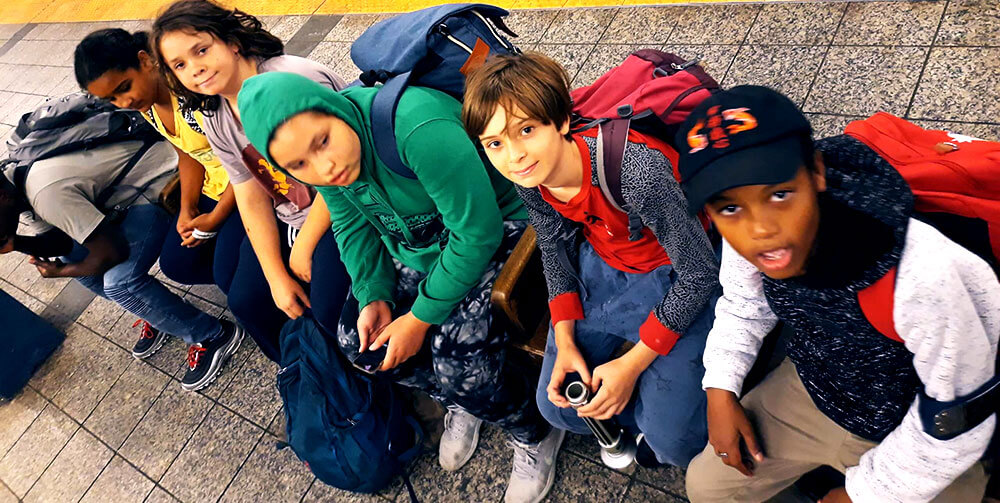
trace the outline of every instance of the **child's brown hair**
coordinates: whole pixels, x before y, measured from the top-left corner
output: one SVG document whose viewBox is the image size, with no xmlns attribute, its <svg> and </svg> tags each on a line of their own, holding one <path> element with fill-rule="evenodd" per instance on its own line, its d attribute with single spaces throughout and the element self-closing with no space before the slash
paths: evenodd
<svg viewBox="0 0 1000 503">
<path fill-rule="evenodd" d="M 509 114 L 516 106 L 529 118 L 560 127 L 570 119 L 572 104 L 569 92 L 569 78 L 565 69 L 551 58 L 538 52 L 529 51 L 522 54 L 495 55 L 467 76 L 461 119 L 468 133 L 475 140 L 484 130 L 500 104 Z"/>
</svg>

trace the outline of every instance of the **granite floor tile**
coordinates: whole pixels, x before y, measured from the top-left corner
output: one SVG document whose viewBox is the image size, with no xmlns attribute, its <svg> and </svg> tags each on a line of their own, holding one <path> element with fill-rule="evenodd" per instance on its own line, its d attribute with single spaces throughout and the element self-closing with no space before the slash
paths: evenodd
<svg viewBox="0 0 1000 503">
<path fill-rule="evenodd" d="M 661 491 L 649 486 L 635 481 L 629 488 L 624 500 L 625 503 L 683 503 L 689 500 Z"/>
<path fill-rule="evenodd" d="M 285 16 L 271 28 L 268 31 L 282 40 L 282 41 L 287 43 L 306 22 L 310 16 L 294 15 L 292 16 Z"/>
<path fill-rule="evenodd" d="M 351 43 L 338 41 L 325 41 L 319 43 L 310 54 L 308 58 L 325 65 L 331 66 L 333 62 L 339 62 L 349 49 Z"/>
<path fill-rule="evenodd" d="M 580 435 L 567 432 L 564 442 L 561 448 L 561 452 L 571 452 L 596 463 L 603 464 L 600 457 L 601 448 L 594 436 L 590 435 Z M 624 469 L 616 470 L 629 477 L 636 469 L 636 465 L 632 464 Z"/>
<path fill-rule="evenodd" d="M 37 269 L 31 264 L 27 260 L 23 260 L 7 275 L 5 279 L 12 284 L 22 290 L 27 292 L 40 277 Z"/>
<path fill-rule="evenodd" d="M 25 260 L 26 256 L 20 253 L 8 253 L 4 254 L 0 254 L 0 279 L 6 279 L 8 275 L 14 271 L 21 262 Z M 6 93 L 0 93 L 0 99 L 4 99 L 2 95 Z"/>
<path fill-rule="evenodd" d="M 227 298 L 223 292 L 215 285 L 193 285 L 188 291 L 189 295 L 193 295 L 201 298 L 223 308 L 224 309 L 227 305 Z"/>
<path fill-rule="evenodd" d="M 880 110 L 900 115 L 904 114 L 926 56 L 927 48 L 915 47 L 841 47 L 833 46 L 829 52 L 804 106 L 805 111 L 813 112 L 858 115 L 869 115 Z"/>
<path fill-rule="evenodd" d="M 991 141 L 1000 141 L 1000 124 L 986 124 L 921 120 L 913 120 L 914 123 L 928 129 L 944 130 L 959 134 L 972 136 L 981 139 Z"/>
<path fill-rule="evenodd" d="M 19 24 L 0 24 L 0 38 L 9 39 L 15 34 L 24 26 L 24 22 Z"/>
<path fill-rule="evenodd" d="M 314 477 L 307 467 L 299 460 L 290 448 L 278 450 L 275 446 L 279 439 L 266 434 L 257 445 L 244 466 L 239 471 L 220 501 L 226 503 L 252 503 L 260 501 L 275 502 L 299 502 L 310 487 Z"/>
<path fill-rule="evenodd" d="M 596 8 L 590 9 L 561 10 L 551 24 L 540 41 L 544 44 L 594 44 L 599 40 L 618 11 L 614 9 L 605 9 Z"/>
<path fill-rule="evenodd" d="M 160 397 L 125 442 L 118 452 L 149 477 L 158 480 L 164 473 L 206 415 L 211 405 L 209 400 L 198 394 L 185 391 L 180 388 L 179 384 L 169 383 Z"/>
<path fill-rule="evenodd" d="M 419 499 L 423 501 L 445 501 L 457 494 L 462 494 L 466 501 L 499 501 L 502 497 L 510 476 L 512 457 L 512 450 L 506 446 L 504 433 L 492 425 L 487 424 L 482 427 L 479 447 L 470 461 L 458 472 L 446 472 L 438 464 L 437 456 L 433 452 L 423 456 L 411 467 L 410 478 Z M 407 491 L 401 491 L 395 500 L 400 503 L 408 501 Z"/>
<path fill-rule="evenodd" d="M 747 84 L 766 86 L 780 91 L 801 107 L 804 99 L 828 48 L 824 46 L 786 46 L 744 45 L 740 49 L 722 83 L 727 88 Z"/>
<path fill-rule="evenodd" d="M 855 120 L 863 118 L 861 117 L 806 113 L 805 115 L 810 122 L 813 129 L 813 138 L 820 139 L 836 135 L 842 134 L 846 125 Z"/>
<path fill-rule="evenodd" d="M 187 294 L 182 298 L 187 302 L 203 312 L 208 314 L 214 318 L 218 318 L 225 309 L 225 308 L 191 293 L 189 289 Z"/>
<path fill-rule="evenodd" d="M 586 460 L 570 453 L 562 453 L 558 458 L 556 481 L 547 499 L 551 502 L 614 501 L 619 500 L 624 494 L 629 481 L 628 477 L 597 463 Z"/>
<path fill-rule="evenodd" d="M 328 65 L 335 73 L 343 78 L 349 83 L 350 83 L 358 79 L 362 72 L 354 63 L 350 56 L 349 48 L 338 60 L 334 60 Z"/>
<path fill-rule="evenodd" d="M 215 501 L 224 491 L 263 433 L 261 429 L 245 421 L 222 407 L 215 407 L 210 412 L 191 440 L 170 467 L 160 482 L 162 486 L 183 501 Z"/>
<path fill-rule="evenodd" d="M 764 5 L 747 38 L 747 43 L 757 44 L 823 45 L 831 42 L 847 5 L 846 3 L 835 3 L 815 2 L 813 3 L 777 3 Z"/>
<path fill-rule="evenodd" d="M 287 419 L 283 407 L 275 414 L 275 415 L 269 424 L 267 429 L 269 433 L 279 438 L 286 439 L 286 433 Z"/>
<path fill-rule="evenodd" d="M 524 49 L 535 43 L 539 42 L 559 12 L 551 9 L 544 10 L 514 10 L 510 11 L 510 15 L 505 19 L 505 24 L 518 36 L 510 40 L 515 44 Z"/>
<path fill-rule="evenodd" d="M 107 335 L 112 327 L 114 327 L 125 312 L 125 311 L 120 305 L 113 301 L 97 296 L 77 319 L 78 323 L 102 335 Z"/>
<path fill-rule="evenodd" d="M 113 452 L 105 446 L 94 436 L 82 429 L 78 429 L 74 435 L 33 486 L 24 499 L 25 503 L 61 501 L 78 501 L 84 494 L 113 456 Z"/>
<path fill-rule="evenodd" d="M 154 489 L 145 500 L 145 503 L 178 503 L 178 500 L 172 496 L 165 490 L 157 485 Z"/>
<path fill-rule="evenodd" d="M 677 495 L 682 495 L 686 494 L 685 487 L 685 471 L 680 468 L 672 466 L 666 466 L 653 470 L 642 468 L 638 468 L 635 475 L 635 479 Z"/>
<path fill-rule="evenodd" d="M 134 359 L 127 369 L 110 390 L 83 425 L 113 448 L 119 448 L 159 396 L 168 382 L 172 382 L 169 377 L 149 365 Z"/>
<path fill-rule="evenodd" d="M 922 1 L 918 2 L 853 2 L 848 4 L 846 13 L 834 41 L 837 45 L 928 45 L 932 43 L 946 3 L 945 1 Z"/>
<path fill-rule="evenodd" d="M 739 45 L 685 45 L 667 44 L 660 50 L 676 54 L 689 60 L 697 59 L 700 65 L 714 78 L 718 81 L 722 81 L 730 67 L 739 49 Z"/>
<path fill-rule="evenodd" d="M 235 376 L 220 397 L 219 401 L 256 424 L 266 427 L 275 414 L 281 407 L 281 400 L 276 385 L 276 376 L 278 369 L 278 365 L 271 361 L 261 351 L 252 351 L 246 363 L 237 371 L 232 372 Z"/>
<path fill-rule="evenodd" d="M 570 82 L 574 82 L 577 72 L 579 71 L 594 47 L 593 45 L 556 45 L 538 44 L 537 50 L 544 53 L 558 62 L 565 68 L 569 76 Z"/>
<path fill-rule="evenodd" d="M 1000 46 L 1000 4 L 994 0 L 950 0 L 941 24 L 935 44 L 948 46 L 955 45 L 978 46 Z"/>
<path fill-rule="evenodd" d="M 385 18 L 385 15 L 377 14 L 347 14 L 324 36 L 324 41 L 333 41 L 353 43 L 361 34 L 377 21 Z"/>
<path fill-rule="evenodd" d="M 47 308 L 46 304 L 24 292 L 10 283 L 0 279 L 0 290 L 2 290 L 23 305 L 36 314 L 40 314 Z"/>
<path fill-rule="evenodd" d="M 0 405 L 0 457 L 10 449 L 35 420 L 48 403 L 36 391 L 26 387 L 18 396 L 6 403 Z"/>
<path fill-rule="evenodd" d="M 80 503 L 141 503 L 154 487 L 154 482 L 143 475 L 119 456 L 115 456 L 100 475 L 84 496 Z"/>
<path fill-rule="evenodd" d="M 296 42 L 310 42 L 314 43 L 322 41 L 334 26 L 338 24 L 342 16 L 340 15 L 311 15 L 307 20 L 295 33 L 292 40 Z"/>
<path fill-rule="evenodd" d="M 950 47 L 932 49 L 928 63 L 918 87 L 909 116 L 932 120 L 950 120 L 972 122 L 996 122 L 1000 114 L 1000 102 L 996 98 L 1000 93 L 1000 48 L 975 48 Z"/>
<path fill-rule="evenodd" d="M 628 55 L 644 46 L 640 45 L 608 45 L 600 44 L 592 51 L 587 60 L 583 65 L 573 81 L 573 87 L 578 87 L 590 85 L 598 78 L 612 68 L 620 64 L 626 59 Z"/>
<path fill-rule="evenodd" d="M 0 503 L 20 503 L 20 501 L 15 494 L 0 481 Z"/>
<path fill-rule="evenodd" d="M 80 425 L 49 403 L 31 425 L 0 461 L 0 479 L 19 497 L 23 497 L 78 429 Z"/>
<path fill-rule="evenodd" d="M 346 503 L 386 503 L 392 501 L 378 495 L 353 493 L 335 488 L 327 485 L 318 480 L 316 480 L 303 499 L 301 503 L 325 503 L 329 502 Z M 419 492 L 417 497 L 424 501 L 447 501 L 443 499 L 439 500 L 423 499 Z M 409 502 L 408 497 L 402 501 Z M 478 501 L 476 500 L 467 500 L 470 501 Z"/>
<path fill-rule="evenodd" d="M 662 45 L 667 39 L 674 26 L 675 20 L 680 9 L 668 7 L 640 7 L 638 8 L 625 8 L 611 23 L 601 39 L 600 44 L 640 44 L 652 47 Z"/>
<path fill-rule="evenodd" d="M 66 330 L 66 340 L 62 346 L 36 375 L 40 379 L 31 381 L 42 394 L 47 396 L 65 412 L 79 422 L 83 422 L 129 365 L 133 358 L 80 324 L 74 324 Z"/>
<path fill-rule="evenodd" d="M 739 44 L 743 42 L 761 7 L 760 5 L 734 5 L 718 5 L 683 7 L 677 15 L 677 24 L 667 40 L 667 44 Z"/>
</svg>

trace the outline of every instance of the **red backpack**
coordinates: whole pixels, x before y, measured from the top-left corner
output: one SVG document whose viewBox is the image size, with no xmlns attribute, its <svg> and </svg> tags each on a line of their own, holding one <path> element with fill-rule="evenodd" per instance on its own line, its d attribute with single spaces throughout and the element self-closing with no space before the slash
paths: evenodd
<svg viewBox="0 0 1000 503">
<path fill-rule="evenodd" d="M 630 240 L 639 239 L 642 225 L 638 217 L 631 212 L 622 195 L 621 184 L 621 168 L 627 140 L 639 141 L 662 152 L 673 165 L 675 179 L 681 180 L 677 169 L 678 155 L 673 143 L 677 128 L 696 106 L 720 88 L 717 82 L 694 60 L 689 61 L 676 55 L 652 49 L 644 49 L 632 53 L 618 66 L 611 69 L 589 86 L 578 88 L 571 93 L 574 105 L 571 126 L 574 133 L 584 132 L 588 136 L 596 135 L 598 141 L 597 164 L 596 168 L 600 187 L 605 197 L 613 206 L 629 215 Z M 631 131 L 641 132 L 643 136 L 635 135 Z"/>
<path fill-rule="evenodd" d="M 927 221 L 948 237 L 984 259 L 997 271 L 1000 260 L 1000 144 L 942 130 L 928 130 L 882 111 L 869 118 L 853 122 L 847 126 L 844 133 L 866 144 L 894 167 L 908 183 L 915 197 L 914 209 L 922 220 Z M 902 342 L 893 324 L 893 302 L 896 268 L 892 268 L 881 280 L 858 293 L 859 302 L 866 317 L 879 332 L 892 339 Z"/>
</svg>

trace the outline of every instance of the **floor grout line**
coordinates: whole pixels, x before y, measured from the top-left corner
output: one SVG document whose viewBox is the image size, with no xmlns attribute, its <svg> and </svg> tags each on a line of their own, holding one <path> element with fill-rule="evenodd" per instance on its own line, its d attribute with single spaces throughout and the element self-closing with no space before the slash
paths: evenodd
<svg viewBox="0 0 1000 503">
<path fill-rule="evenodd" d="M 823 73 L 827 58 L 832 48 L 837 35 L 842 27 L 847 16 L 847 12 L 850 8 L 850 3 L 841 11 L 841 16 L 836 27 L 831 34 L 829 42 L 812 79 L 802 99 L 799 109 L 805 112 L 806 106 L 810 97 L 815 84 Z"/>
<path fill-rule="evenodd" d="M 913 91 L 908 102 L 907 107 L 903 115 L 904 118 L 909 117 L 922 80 L 929 62 L 942 25 L 946 16 L 951 0 L 947 0 L 943 9 L 929 47 L 928 48 L 918 77 L 914 84 Z"/>
<path fill-rule="evenodd" d="M 215 501 L 218 503 L 230 488 L 245 466 L 247 462 L 261 443 L 268 432 L 265 428 L 253 446 L 249 451 L 246 456 L 235 471 L 223 490 Z"/>
</svg>

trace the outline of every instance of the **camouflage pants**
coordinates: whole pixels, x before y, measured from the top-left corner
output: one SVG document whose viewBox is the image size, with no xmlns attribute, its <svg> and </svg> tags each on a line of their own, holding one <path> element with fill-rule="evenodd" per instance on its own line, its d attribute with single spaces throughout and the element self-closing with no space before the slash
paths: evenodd
<svg viewBox="0 0 1000 503">
<path fill-rule="evenodd" d="M 429 329 L 422 350 L 399 366 L 382 374 L 398 383 L 426 391 L 445 405 L 457 405 L 478 418 L 494 423 L 503 428 L 516 440 L 523 443 L 539 442 L 549 432 L 549 426 L 541 416 L 533 400 L 533 386 L 522 373 L 514 372 L 505 365 L 507 334 L 498 326 L 493 326 L 490 299 L 493 284 L 507 257 L 526 227 L 527 222 L 505 222 L 503 239 L 497 253 L 478 282 L 444 322 Z M 426 275 L 396 262 L 397 284 L 394 294 L 393 317 L 407 313 L 417 294 L 419 283 Z M 344 306 L 337 332 L 338 344 L 345 355 L 352 360 L 358 354 L 359 340 L 357 325 L 359 307 L 356 299 L 351 295 Z"/>
</svg>

